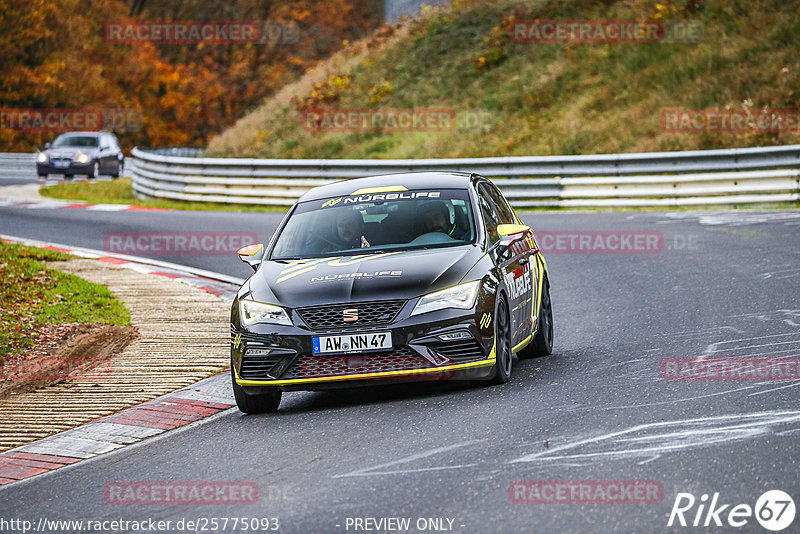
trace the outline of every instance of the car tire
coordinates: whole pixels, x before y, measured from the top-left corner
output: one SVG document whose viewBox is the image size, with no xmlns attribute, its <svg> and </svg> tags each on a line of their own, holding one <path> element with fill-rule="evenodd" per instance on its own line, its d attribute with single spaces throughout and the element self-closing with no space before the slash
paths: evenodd
<svg viewBox="0 0 800 534">
<path fill-rule="evenodd" d="M 38 177 L 39 180 L 46 180 L 48 176 L 48 174 L 39 174 Z"/>
<path fill-rule="evenodd" d="M 545 276 L 543 283 L 543 287 L 541 299 L 541 310 L 539 315 L 536 335 L 528 346 L 518 353 L 519 358 L 524 359 L 539 357 L 543 357 L 551 354 L 553 346 L 553 328 L 552 307 L 549 290 L 549 282 Z"/>
<path fill-rule="evenodd" d="M 118 160 L 115 169 L 115 171 L 111 174 L 112 178 L 119 178 L 123 166 L 122 162 Z"/>
<path fill-rule="evenodd" d="M 237 384 L 234 375 L 234 370 L 232 365 L 231 372 L 232 386 L 237 406 L 242 413 L 249 414 L 257 414 L 277 412 L 282 396 L 282 392 L 276 389 L 265 393 L 257 394 L 249 394 L 245 392 L 243 387 Z"/>
<path fill-rule="evenodd" d="M 490 383 L 497 385 L 505 383 L 509 380 L 511 374 L 512 360 L 513 358 L 510 335 L 510 314 L 505 295 L 500 292 L 497 302 L 495 314 L 495 352 L 496 360 L 494 377 Z"/>
<path fill-rule="evenodd" d="M 91 168 L 90 172 L 86 176 L 91 179 L 96 178 L 98 177 L 99 173 L 99 163 L 96 161 L 94 161 Z"/>
<path fill-rule="evenodd" d="M 72 174 L 66 174 L 65 172 L 64 176 L 65 180 L 70 180 L 74 177 L 73 176 Z"/>
</svg>

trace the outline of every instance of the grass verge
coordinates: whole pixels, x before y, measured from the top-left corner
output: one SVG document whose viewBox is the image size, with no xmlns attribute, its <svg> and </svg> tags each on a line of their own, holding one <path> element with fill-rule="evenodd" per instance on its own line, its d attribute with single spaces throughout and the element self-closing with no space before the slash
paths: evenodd
<svg viewBox="0 0 800 534">
<path fill-rule="evenodd" d="M 0 242 L 0 268 L 3 274 L 0 278 L 0 364 L 5 358 L 35 344 L 39 327 L 65 323 L 99 323 L 130 326 L 130 313 L 124 306 L 105 286 L 89 282 L 79 277 L 47 267 L 42 261 L 55 261 L 72 259 L 70 255 L 56 251 Z"/>
<path fill-rule="evenodd" d="M 400 158 L 513 156 L 665 151 L 790 144 L 800 142 L 798 127 L 735 130 L 718 126 L 672 132 L 662 126 L 662 114 L 668 110 L 728 110 L 756 114 L 760 110 L 797 110 L 799 106 L 800 60 L 796 50 L 800 23 L 795 4 L 773 0 L 711 0 L 697 1 L 659 0 L 576 0 L 570 3 L 545 0 L 455 0 L 451 9 L 429 10 L 429 15 L 409 24 L 400 38 L 362 47 L 351 46 L 321 65 L 314 77 L 291 85 L 209 142 L 207 156 L 290 158 Z M 653 43 L 513 43 L 509 32 L 516 20 L 660 20 L 666 25 L 692 25 L 702 31 L 695 38 Z M 302 112 L 321 109 L 380 110 L 409 109 L 451 109 L 457 118 L 450 129 L 408 131 L 310 127 Z"/>
<path fill-rule="evenodd" d="M 142 200 L 136 197 L 131 185 L 131 179 L 121 178 L 112 181 L 94 182 L 76 182 L 59 184 L 40 188 L 39 193 L 43 196 L 51 198 L 80 201 L 92 203 L 119 204 L 126 204 L 159 209 L 188 210 L 232 211 L 248 212 L 253 211 L 286 211 L 288 207 L 280 207 L 253 205 L 240 205 L 216 203 L 196 202 L 162 199 Z"/>
</svg>

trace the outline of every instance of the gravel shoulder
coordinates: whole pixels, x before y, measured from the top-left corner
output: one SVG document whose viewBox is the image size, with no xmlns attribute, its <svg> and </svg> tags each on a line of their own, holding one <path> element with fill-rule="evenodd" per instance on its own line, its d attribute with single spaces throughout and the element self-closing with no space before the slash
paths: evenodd
<svg viewBox="0 0 800 534">
<path fill-rule="evenodd" d="M 91 367 L 57 384 L 30 391 L 15 391 L 0 401 L 0 452 L 64 431 L 187 386 L 224 369 L 228 364 L 228 305 L 220 298 L 201 289 L 163 277 L 141 273 L 96 260 L 81 259 L 64 262 L 48 262 L 49 266 L 106 286 L 122 301 L 131 313 L 131 325 L 140 335 L 121 351 L 101 351 L 96 345 L 103 342 L 101 330 L 93 337 L 76 341 L 70 350 L 93 354 Z"/>
</svg>

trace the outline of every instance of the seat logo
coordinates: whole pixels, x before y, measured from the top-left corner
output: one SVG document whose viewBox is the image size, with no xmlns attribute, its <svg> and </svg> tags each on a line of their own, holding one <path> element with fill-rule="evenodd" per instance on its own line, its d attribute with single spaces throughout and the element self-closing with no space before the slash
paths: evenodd
<svg viewBox="0 0 800 534">
<path fill-rule="evenodd" d="M 358 309 L 344 309 L 343 312 L 343 322 L 356 322 L 358 319 Z"/>
</svg>

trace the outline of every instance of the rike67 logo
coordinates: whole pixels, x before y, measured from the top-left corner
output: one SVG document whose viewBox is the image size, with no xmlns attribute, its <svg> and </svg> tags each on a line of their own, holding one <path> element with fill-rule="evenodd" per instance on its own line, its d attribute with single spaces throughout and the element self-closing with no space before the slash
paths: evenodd
<svg viewBox="0 0 800 534">
<path fill-rule="evenodd" d="M 755 517 L 756 521 L 764 528 L 770 531 L 782 531 L 792 524 L 796 513 L 795 504 L 791 496 L 780 490 L 770 490 L 762 494 L 756 501 L 754 508 L 747 504 L 734 505 L 720 503 L 720 493 L 715 492 L 709 501 L 709 494 L 703 494 L 698 500 L 692 493 L 678 493 L 669 516 L 667 526 L 718 527 L 724 526 L 738 528 L 745 526 Z"/>
</svg>

